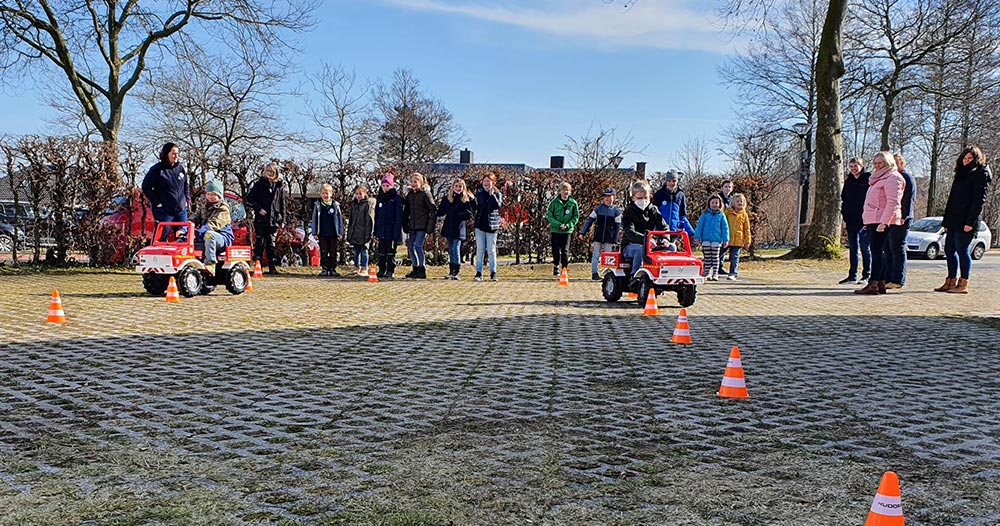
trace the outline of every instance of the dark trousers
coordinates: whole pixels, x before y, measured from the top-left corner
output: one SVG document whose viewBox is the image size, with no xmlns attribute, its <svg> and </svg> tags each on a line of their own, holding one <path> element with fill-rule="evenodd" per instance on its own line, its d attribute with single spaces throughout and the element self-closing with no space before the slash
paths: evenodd
<svg viewBox="0 0 1000 526">
<path fill-rule="evenodd" d="M 866 230 L 870 239 L 870 243 L 872 258 L 872 265 L 871 269 L 870 280 L 877 281 L 885 281 L 888 275 L 884 253 L 885 246 L 888 235 L 888 227 L 882 232 L 877 232 L 878 224 L 870 224 L 866 226 Z"/>
<path fill-rule="evenodd" d="M 553 266 L 558 267 L 567 267 L 569 262 L 568 250 L 569 249 L 571 233 L 560 233 L 552 232 L 551 235 L 552 250 L 553 256 Z"/>
<path fill-rule="evenodd" d="M 862 279 L 866 279 L 870 276 L 872 260 L 870 245 L 870 240 L 868 232 L 862 225 L 855 228 L 848 226 L 847 231 L 849 250 L 849 256 L 850 264 L 849 277 L 857 279 L 858 275 L 859 258 L 863 266 L 862 267 Z"/>
<path fill-rule="evenodd" d="M 276 227 L 269 224 L 254 223 L 254 259 L 260 261 L 265 251 L 268 259 L 268 267 L 273 270 L 276 266 L 280 266 L 280 257 L 277 253 L 275 246 Z"/>
<path fill-rule="evenodd" d="M 969 279 L 972 261 L 969 249 L 972 241 L 974 232 L 965 232 L 960 228 L 949 228 L 946 233 L 945 244 L 945 253 L 948 269 L 948 278 L 952 279 L 959 277 L 965 279 Z M 960 277 L 958 273 L 960 270 Z"/>
<path fill-rule="evenodd" d="M 907 265 L 906 240 L 907 234 L 912 220 L 907 220 L 901 225 L 889 225 L 887 228 L 888 235 L 884 249 L 884 255 L 886 262 L 887 268 L 886 281 L 901 285 L 905 284 Z"/>
<path fill-rule="evenodd" d="M 393 275 L 396 267 L 396 255 L 397 245 L 396 241 L 389 239 L 378 239 L 378 273 L 382 276 Z"/>
<path fill-rule="evenodd" d="M 319 251 L 321 267 L 325 270 L 332 271 L 336 269 L 339 249 L 339 238 L 335 236 L 318 236 Z"/>
</svg>

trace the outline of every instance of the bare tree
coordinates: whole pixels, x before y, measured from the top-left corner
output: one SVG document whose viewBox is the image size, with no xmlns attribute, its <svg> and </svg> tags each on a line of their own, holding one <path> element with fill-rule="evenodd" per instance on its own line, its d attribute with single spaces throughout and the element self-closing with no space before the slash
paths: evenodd
<svg viewBox="0 0 1000 526">
<path fill-rule="evenodd" d="M 376 133 L 378 126 L 371 107 L 369 86 L 359 85 L 355 72 L 338 65 L 324 64 L 322 71 L 311 79 L 315 90 L 321 98 L 316 105 L 310 104 L 310 114 L 319 132 L 316 142 L 326 151 L 332 155 L 332 170 L 339 184 L 339 196 L 347 197 L 351 184 L 359 182 L 370 168 L 377 150 Z"/>
<path fill-rule="evenodd" d="M 160 45 L 196 35 L 189 26 L 202 25 L 216 34 L 253 35 L 257 40 L 276 45 L 282 43 L 282 33 L 287 30 L 301 31 L 310 25 L 309 15 L 317 3 L 313 0 L 286 0 L 278 3 L 249 0 L 190 0 L 166 3 L 162 2 L 75 0 L 0 1 L 0 69 L 10 70 L 19 66 L 29 69 L 39 63 L 53 67 L 58 77 L 70 87 L 83 112 L 105 141 L 116 142 L 122 125 L 125 100 L 130 91 L 138 85 L 149 60 L 168 47 Z M 5 75 L 6 82 L 11 83 L 14 76 Z"/>
<path fill-rule="evenodd" d="M 686 138 L 674 156 L 673 165 L 692 178 L 700 178 L 708 175 L 707 165 L 711 157 L 711 150 L 706 139 L 703 137 L 699 136 Z"/>
<path fill-rule="evenodd" d="M 380 118 L 379 149 L 379 163 L 401 166 L 424 163 L 438 162 L 452 155 L 464 138 L 461 129 L 454 121 L 452 114 L 440 102 L 421 91 L 419 82 L 409 70 L 402 69 L 394 72 L 392 84 L 376 83 L 373 92 L 373 101 Z"/>
<path fill-rule="evenodd" d="M 992 0 L 860 0 L 857 4 L 848 37 L 855 56 L 860 60 L 856 71 L 863 86 L 876 92 L 881 99 L 883 112 L 880 128 L 881 150 L 889 150 L 893 124 L 900 100 L 906 94 L 915 90 L 928 89 L 919 69 L 933 63 L 958 63 L 965 59 L 961 54 L 937 55 L 937 51 L 960 39 L 966 38 L 972 29 L 983 20 L 991 19 L 996 7 Z"/>
</svg>

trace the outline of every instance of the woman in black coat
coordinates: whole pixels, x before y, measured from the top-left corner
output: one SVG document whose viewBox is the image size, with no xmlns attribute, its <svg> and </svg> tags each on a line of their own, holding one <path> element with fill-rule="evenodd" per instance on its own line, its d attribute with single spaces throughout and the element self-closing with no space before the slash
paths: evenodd
<svg viewBox="0 0 1000 526">
<path fill-rule="evenodd" d="M 461 264 L 460 251 L 461 243 L 467 238 L 467 222 L 471 219 L 475 203 L 475 197 L 469 192 L 464 179 L 457 179 L 453 184 L 446 197 L 442 199 L 437 211 L 437 216 L 439 221 L 443 220 L 441 235 L 447 239 L 449 251 L 449 273 L 444 279 L 460 279 Z"/>
<path fill-rule="evenodd" d="M 955 175 L 946 206 L 942 224 L 946 232 L 945 251 L 948 268 L 948 274 L 944 284 L 934 290 L 939 292 L 960 293 L 964 294 L 968 292 L 968 283 L 971 266 L 970 246 L 978 228 L 991 177 L 986 158 L 978 146 L 973 145 L 964 149 L 956 162 Z"/>
</svg>

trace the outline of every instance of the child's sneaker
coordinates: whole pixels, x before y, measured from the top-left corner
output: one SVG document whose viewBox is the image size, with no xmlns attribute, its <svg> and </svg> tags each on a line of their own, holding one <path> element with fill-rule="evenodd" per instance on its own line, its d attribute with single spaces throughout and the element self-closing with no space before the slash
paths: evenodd
<svg viewBox="0 0 1000 526">
<path fill-rule="evenodd" d="M 498 280 L 498 279 L 495 272 L 491 272 L 490 277 L 490 281 L 495 282 L 499 281 Z"/>
<path fill-rule="evenodd" d="M 733 274 L 729 274 L 727 278 L 727 280 L 732 281 L 736 281 L 737 279 L 737 275 Z"/>
<path fill-rule="evenodd" d="M 473 277 L 473 281 L 480 282 L 483 280 L 481 272 L 477 272 L 474 278 Z"/>
<path fill-rule="evenodd" d="M 321 277 L 325 277 L 329 275 L 329 272 L 325 269 L 324 269 L 320 272 L 319 276 Z"/>
<path fill-rule="evenodd" d="M 328 276 L 331 277 L 338 278 L 343 276 L 338 272 L 336 270 L 332 270 L 328 272 Z"/>
</svg>

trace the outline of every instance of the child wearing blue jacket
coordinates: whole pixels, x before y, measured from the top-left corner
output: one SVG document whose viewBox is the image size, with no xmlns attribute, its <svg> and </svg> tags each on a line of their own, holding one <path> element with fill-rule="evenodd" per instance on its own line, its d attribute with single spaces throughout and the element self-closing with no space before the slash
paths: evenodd
<svg viewBox="0 0 1000 526">
<path fill-rule="evenodd" d="M 703 273 L 708 281 L 718 281 L 718 264 L 720 250 L 728 246 L 730 236 L 728 222 L 722 210 L 722 201 L 720 195 L 712 195 L 709 200 L 709 209 L 700 216 L 694 234 L 694 243 L 702 245 L 704 267 Z"/>
<path fill-rule="evenodd" d="M 581 229 L 579 236 L 582 241 L 592 225 L 594 228 L 592 247 L 592 281 L 598 281 L 602 280 L 598 274 L 598 269 L 600 258 L 602 252 L 609 252 L 613 251 L 613 245 L 617 244 L 621 229 L 622 217 L 622 210 L 614 204 L 616 193 L 615 188 L 607 188 L 604 193 L 603 202 L 596 207 L 586 219 Z"/>
<path fill-rule="evenodd" d="M 324 183 L 321 188 L 320 198 L 314 205 L 309 226 L 309 235 L 315 235 L 318 239 L 321 265 L 322 269 L 320 276 L 340 277 L 341 275 L 336 271 L 340 240 L 344 239 L 345 234 L 343 213 L 339 204 L 333 197 L 334 188 L 330 183 Z"/>
</svg>

